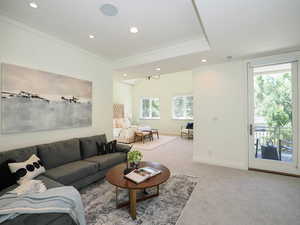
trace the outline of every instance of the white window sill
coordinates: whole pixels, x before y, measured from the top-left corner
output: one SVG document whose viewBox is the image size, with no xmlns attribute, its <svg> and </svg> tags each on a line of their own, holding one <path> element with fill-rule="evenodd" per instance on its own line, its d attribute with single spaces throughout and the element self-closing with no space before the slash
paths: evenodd
<svg viewBox="0 0 300 225">
<path fill-rule="evenodd" d="M 195 119 L 191 118 L 172 118 L 172 120 L 186 120 L 193 121 Z"/>
<path fill-rule="evenodd" d="M 140 118 L 140 120 L 160 120 L 160 118 Z"/>
</svg>

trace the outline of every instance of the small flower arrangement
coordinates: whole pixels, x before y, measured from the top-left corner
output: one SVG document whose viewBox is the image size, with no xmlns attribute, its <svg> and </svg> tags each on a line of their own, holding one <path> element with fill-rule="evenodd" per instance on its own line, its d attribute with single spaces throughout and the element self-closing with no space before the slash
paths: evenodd
<svg viewBox="0 0 300 225">
<path fill-rule="evenodd" d="M 142 160 L 143 156 L 141 152 L 137 150 L 132 150 L 134 151 L 130 151 L 128 154 L 128 162 L 131 164 L 138 165 L 141 160 Z"/>
</svg>

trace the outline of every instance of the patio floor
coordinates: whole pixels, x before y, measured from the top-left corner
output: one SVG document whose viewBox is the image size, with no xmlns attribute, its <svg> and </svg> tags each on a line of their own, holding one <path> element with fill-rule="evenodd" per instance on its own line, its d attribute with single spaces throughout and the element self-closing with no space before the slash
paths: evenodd
<svg viewBox="0 0 300 225">
<path fill-rule="evenodd" d="M 281 161 L 288 162 L 292 162 L 293 160 L 293 156 L 292 152 L 284 152 L 284 150 L 281 154 Z M 259 150 L 258 150 L 256 159 L 257 158 L 262 158 L 261 155 L 261 151 Z"/>
</svg>

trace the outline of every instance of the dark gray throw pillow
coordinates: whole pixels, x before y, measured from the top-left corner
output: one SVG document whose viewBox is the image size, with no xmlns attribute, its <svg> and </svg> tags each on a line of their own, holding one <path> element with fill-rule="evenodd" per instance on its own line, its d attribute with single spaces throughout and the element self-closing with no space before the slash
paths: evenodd
<svg viewBox="0 0 300 225">
<path fill-rule="evenodd" d="M 15 184 L 16 184 L 16 178 L 14 174 L 12 173 L 11 172 L 8 166 L 8 163 L 14 163 L 17 161 L 13 160 L 8 160 L 0 164 L 0 175 L 1 179 L 0 186 L 0 191 L 6 188 Z"/>
<path fill-rule="evenodd" d="M 106 150 L 106 144 L 100 141 L 96 141 L 96 142 L 98 149 L 98 153 L 99 155 L 103 155 L 108 153 Z"/>
<path fill-rule="evenodd" d="M 114 153 L 118 150 L 116 149 L 117 147 L 117 141 L 115 140 L 108 142 L 105 147 L 106 147 L 106 152 L 109 153 Z"/>
</svg>

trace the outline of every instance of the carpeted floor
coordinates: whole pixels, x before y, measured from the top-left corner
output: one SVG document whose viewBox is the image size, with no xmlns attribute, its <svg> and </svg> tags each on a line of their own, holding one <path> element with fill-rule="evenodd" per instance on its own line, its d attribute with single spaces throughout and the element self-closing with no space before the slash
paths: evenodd
<svg viewBox="0 0 300 225">
<path fill-rule="evenodd" d="M 128 212 L 128 208 L 115 209 L 115 187 L 103 180 L 88 187 L 82 190 L 81 193 L 86 215 L 87 225 L 134 225 L 138 224 L 143 225 L 175 225 L 184 207 L 195 187 L 197 183 L 197 179 L 183 175 L 176 175 L 178 176 L 173 176 L 164 184 L 160 185 L 160 193 L 159 197 L 154 198 L 138 203 L 137 208 L 137 220 L 132 220 Z M 119 201 L 123 201 L 128 200 L 128 191 L 119 189 Z M 146 189 L 149 193 L 156 190 Z"/>
<path fill-rule="evenodd" d="M 192 175 L 198 177 L 198 182 L 176 225 L 288 225 L 300 225 L 300 179 L 297 178 L 251 171 L 247 171 L 196 163 L 192 161 L 193 142 L 189 140 L 179 138 L 152 151 L 143 151 L 144 156 L 144 160 L 160 162 L 164 164 L 170 169 L 172 173 Z"/>
<path fill-rule="evenodd" d="M 154 135 L 153 141 L 146 140 L 144 143 L 140 142 L 142 141 L 134 143 L 133 146 L 135 149 L 144 150 L 153 150 L 159 147 L 161 147 L 166 144 L 176 139 L 178 137 L 174 136 L 170 136 L 160 135 L 160 136 L 158 139 L 156 135 Z"/>
</svg>

